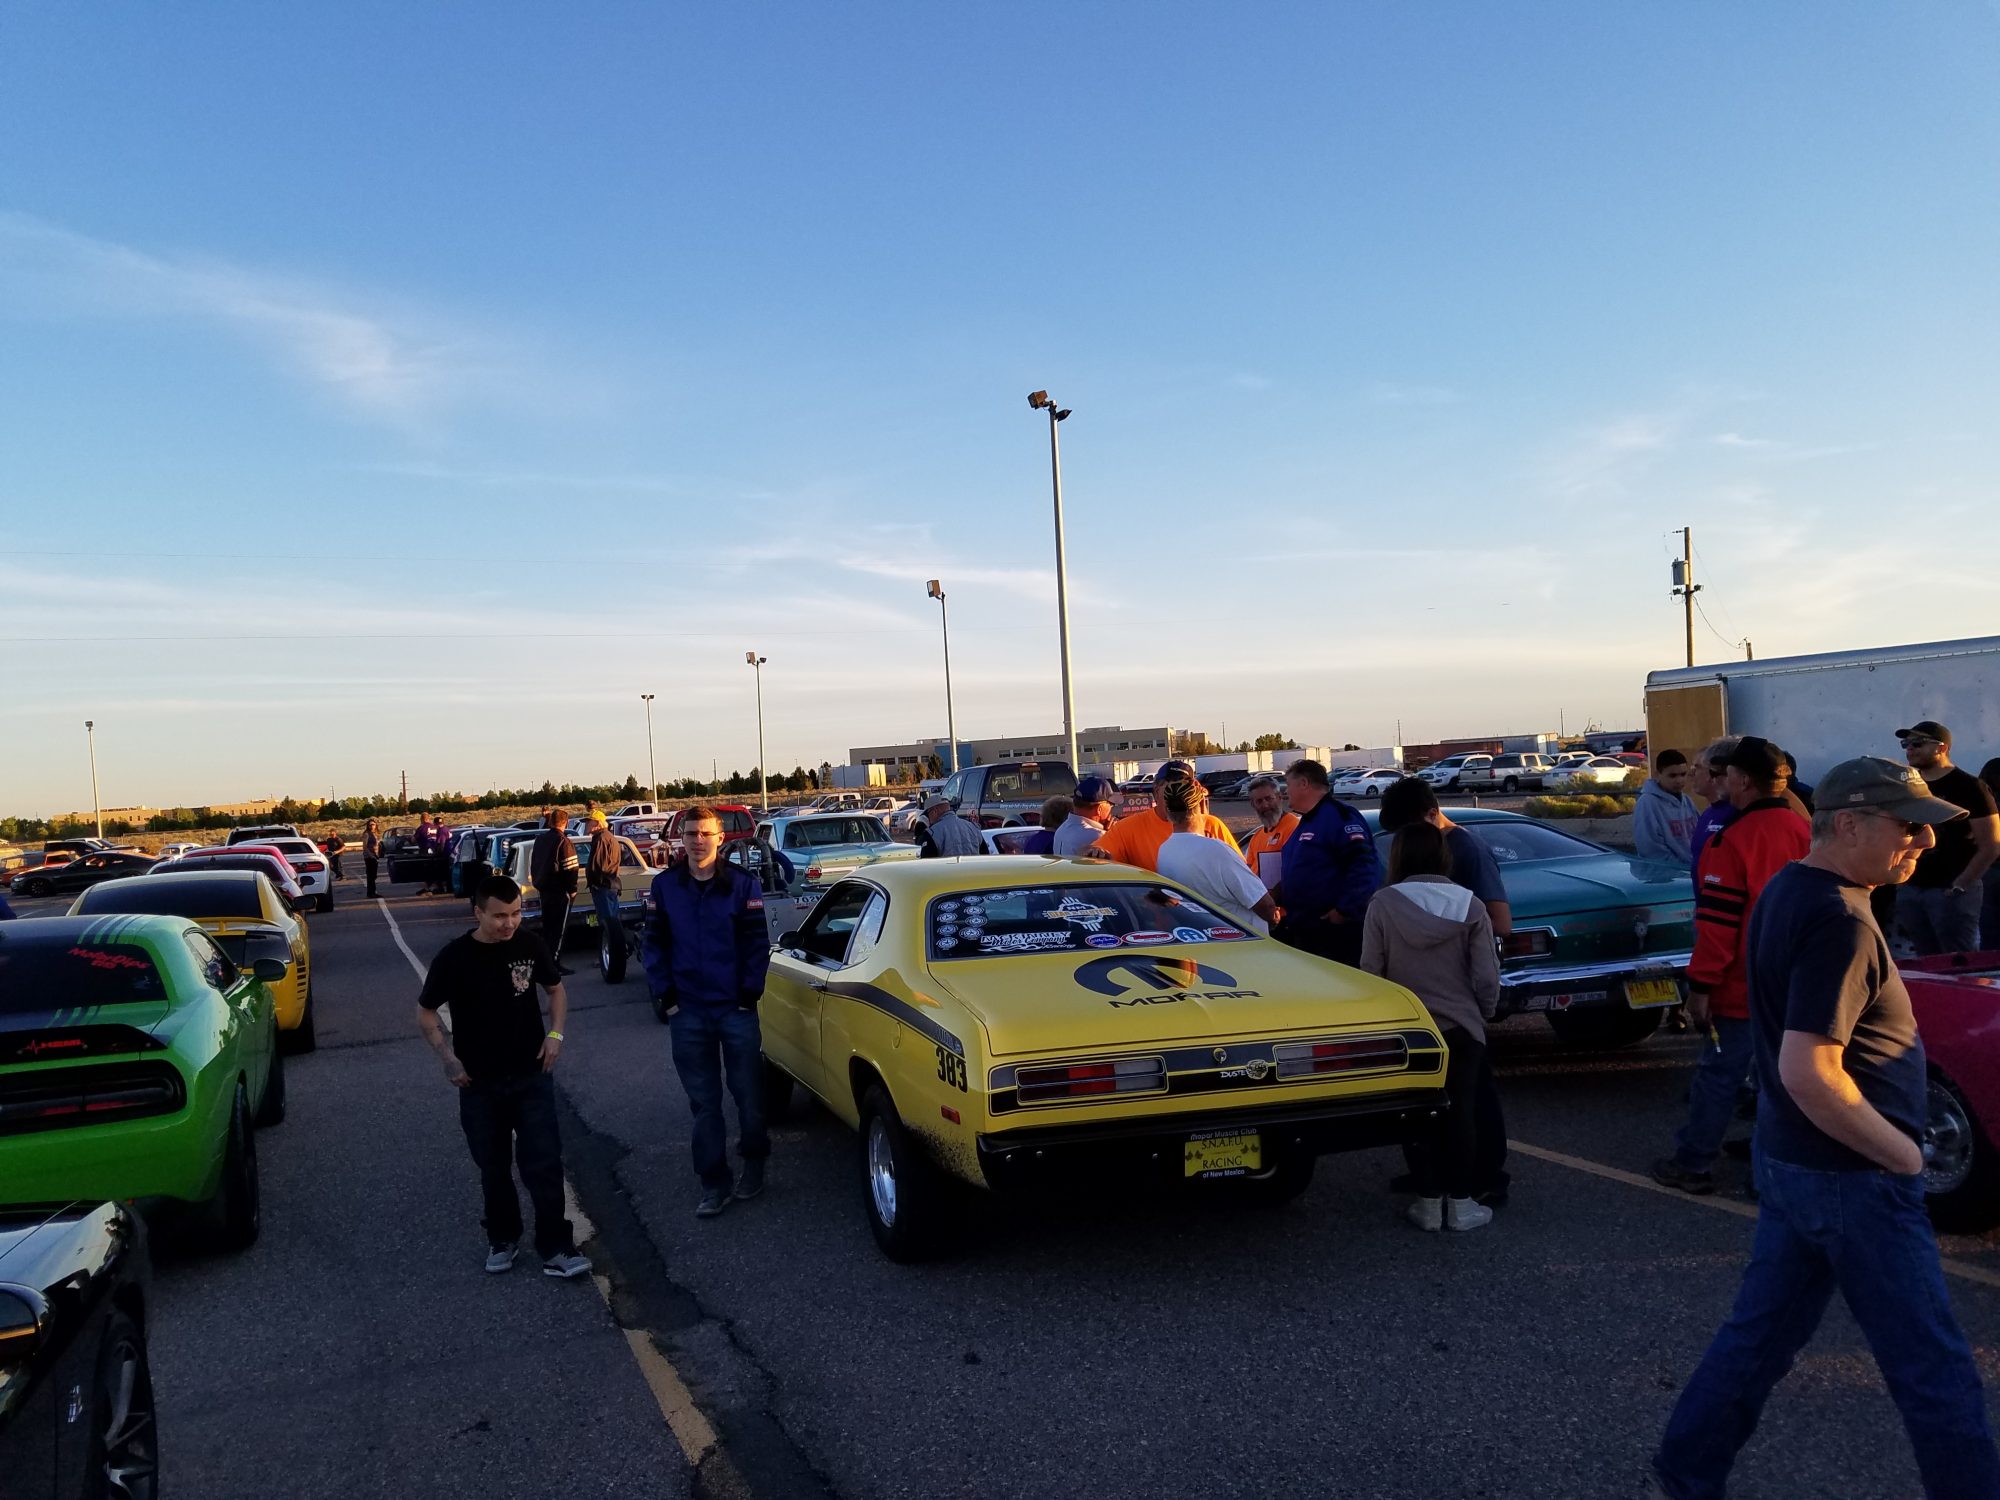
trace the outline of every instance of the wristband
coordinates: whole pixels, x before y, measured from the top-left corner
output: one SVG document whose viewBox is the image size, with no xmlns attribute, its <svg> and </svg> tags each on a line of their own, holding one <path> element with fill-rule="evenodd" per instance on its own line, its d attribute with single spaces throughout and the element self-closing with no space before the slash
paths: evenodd
<svg viewBox="0 0 2000 1500">
<path fill-rule="evenodd" d="M 561 1031 L 555 1030 L 551 1030 L 546 1033 L 547 1039 L 552 1039 L 560 1042 L 564 1040 L 564 1035 Z"/>
</svg>

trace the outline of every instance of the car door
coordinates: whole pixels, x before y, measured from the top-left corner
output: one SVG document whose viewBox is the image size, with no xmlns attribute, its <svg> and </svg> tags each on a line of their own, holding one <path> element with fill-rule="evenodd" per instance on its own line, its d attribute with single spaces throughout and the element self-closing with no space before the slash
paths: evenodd
<svg viewBox="0 0 2000 1500">
<path fill-rule="evenodd" d="M 824 1054 L 822 1035 L 827 983 L 850 963 L 850 950 L 872 902 L 881 903 L 880 894 L 861 881 L 847 880 L 832 887 L 800 929 L 784 935 L 771 959 L 760 1017 L 763 1025 L 765 1053 L 822 1099 L 845 1067 L 845 1059 L 829 1060 Z"/>
</svg>

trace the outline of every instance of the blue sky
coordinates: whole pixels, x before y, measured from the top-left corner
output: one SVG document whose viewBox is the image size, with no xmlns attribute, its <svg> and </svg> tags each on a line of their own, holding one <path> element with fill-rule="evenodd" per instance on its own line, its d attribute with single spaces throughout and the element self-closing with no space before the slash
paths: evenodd
<svg viewBox="0 0 2000 1500">
<path fill-rule="evenodd" d="M 88 806 L 80 720 L 95 718 L 106 803 L 190 804 L 260 794 L 452 789 L 645 775 L 640 691 L 655 691 L 662 776 L 755 760 L 748 647 L 762 650 L 772 764 L 841 760 L 847 746 L 943 732 L 937 622 L 923 580 L 947 582 L 961 735 L 1036 731 L 1059 723 L 1045 425 L 1022 398 L 1043 386 L 1076 411 L 1063 430 L 1079 719 L 1364 743 L 1637 719 L 1645 671 L 1681 661 L 1681 613 L 1666 591 L 1673 528 L 1695 526 L 1711 660 L 1748 635 L 1760 656 L 1980 634 L 1995 629 L 1995 377 L 2000 375 L 2000 6 L 1928 5 L 765 6 L 110 8 L 17 3 L 0 27 L 0 812 Z"/>
</svg>

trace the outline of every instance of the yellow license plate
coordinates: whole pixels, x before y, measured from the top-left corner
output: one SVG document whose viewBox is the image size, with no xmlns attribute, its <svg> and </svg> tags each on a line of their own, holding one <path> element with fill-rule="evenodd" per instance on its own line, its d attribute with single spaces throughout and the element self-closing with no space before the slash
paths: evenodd
<svg viewBox="0 0 2000 1500">
<path fill-rule="evenodd" d="M 1626 985 L 1626 997 L 1629 1008 L 1647 1008 L 1677 1004 L 1681 998 L 1677 983 L 1670 979 L 1657 980 L 1629 980 Z"/>
<path fill-rule="evenodd" d="M 1191 1178 L 1208 1178 L 1244 1175 L 1261 1170 L 1261 1138 L 1259 1132 L 1216 1131 L 1193 1135 L 1184 1143 L 1184 1176 Z"/>
</svg>

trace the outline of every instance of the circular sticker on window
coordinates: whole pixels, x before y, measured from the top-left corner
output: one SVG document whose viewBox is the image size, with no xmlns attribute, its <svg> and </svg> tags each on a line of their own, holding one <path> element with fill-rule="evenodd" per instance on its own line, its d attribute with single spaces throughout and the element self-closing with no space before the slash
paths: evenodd
<svg viewBox="0 0 2000 1500">
<path fill-rule="evenodd" d="M 1186 943 L 1204 943 L 1210 940 L 1207 930 L 1184 926 L 1172 929 L 1172 936 L 1176 941 Z"/>
<path fill-rule="evenodd" d="M 984 924 L 976 921 L 967 921 L 962 928 L 963 935 L 968 939 L 977 939 L 984 931 Z"/>
<path fill-rule="evenodd" d="M 958 944 L 958 939 L 951 937 L 940 937 L 936 942 L 936 947 L 942 950 L 949 950 L 955 948 Z"/>
<path fill-rule="evenodd" d="M 961 903 L 957 900 L 946 900 L 937 903 L 937 910 L 941 913 L 949 913 L 958 911 Z"/>
<path fill-rule="evenodd" d="M 1115 935 L 1096 933 L 1085 935 L 1084 940 L 1087 946 L 1094 948 L 1104 948 L 1117 947 L 1121 945 L 1122 939 Z"/>
<path fill-rule="evenodd" d="M 949 921 L 942 921 L 937 924 L 937 931 L 940 936 L 947 937 L 957 935 L 960 926 L 955 922 Z"/>
</svg>

